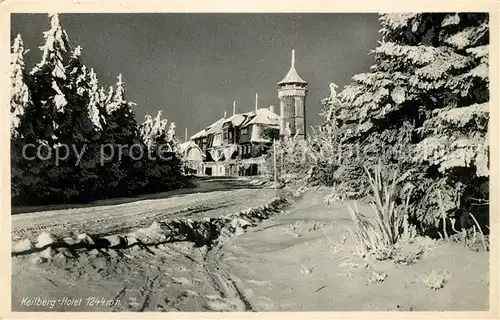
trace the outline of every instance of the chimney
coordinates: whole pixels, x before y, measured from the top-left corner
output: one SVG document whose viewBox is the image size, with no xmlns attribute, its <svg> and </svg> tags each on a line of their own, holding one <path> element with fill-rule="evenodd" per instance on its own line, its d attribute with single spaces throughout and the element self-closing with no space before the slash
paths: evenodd
<svg viewBox="0 0 500 320">
<path fill-rule="evenodd" d="M 189 141 L 188 140 L 188 128 L 186 125 L 185 130 L 185 142 Z"/>
<path fill-rule="evenodd" d="M 236 101 L 233 101 L 233 115 L 235 115 L 236 109 Z"/>
<path fill-rule="evenodd" d="M 255 111 L 259 110 L 258 109 L 258 93 L 256 93 L 255 98 Z"/>
<path fill-rule="evenodd" d="M 274 105 L 270 105 L 269 109 L 273 114 L 274 112 Z"/>
<path fill-rule="evenodd" d="M 227 111 L 224 111 L 224 120 L 227 116 Z"/>
</svg>

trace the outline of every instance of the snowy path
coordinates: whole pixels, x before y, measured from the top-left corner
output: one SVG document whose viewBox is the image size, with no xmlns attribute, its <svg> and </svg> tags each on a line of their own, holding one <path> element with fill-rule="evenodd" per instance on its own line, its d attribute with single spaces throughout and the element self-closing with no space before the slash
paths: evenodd
<svg viewBox="0 0 500 320">
<path fill-rule="evenodd" d="M 17 214 L 12 216 L 12 236 L 13 240 L 26 237 L 35 238 L 40 232 L 45 231 L 58 236 L 67 236 L 73 233 L 111 234 L 149 225 L 155 220 L 184 217 L 195 218 L 223 216 L 229 213 L 241 211 L 248 207 L 267 203 L 273 198 L 274 194 L 272 189 L 249 188 L 252 186 L 243 184 L 241 180 L 224 179 L 220 180 L 202 180 L 197 188 L 185 190 L 186 194 L 169 196 L 158 199 L 145 199 L 119 204 L 103 205 Z"/>
</svg>

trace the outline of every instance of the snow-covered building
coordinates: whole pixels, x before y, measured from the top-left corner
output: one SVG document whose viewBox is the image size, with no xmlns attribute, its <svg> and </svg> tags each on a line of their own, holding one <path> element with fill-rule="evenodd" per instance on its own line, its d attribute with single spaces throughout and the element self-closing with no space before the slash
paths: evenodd
<svg viewBox="0 0 500 320">
<path fill-rule="evenodd" d="M 233 104 L 233 114 L 229 117 L 223 117 L 194 135 L 190 138 L 205 155 L 203 163 L 203 174 L 214 176 L 259 175 L 265 174 L 265 158 L 274 140 L 286 134 L 296 135 L 300 138 L 305 138 L 305 100 L 307 92 L 307 83 L 297 73 L 295 66 L 295 60 L 294 51 L 292 51 L 291 67 L 284 79 L 278 83 L 278 97 L 280 105 L 280 114 L 275 113 L 274 106 L 267 108 L 257 108 L 258 97 L 256 94 L 256 105 L 253 111 L 242 113 L 236 113 Z"/>
<path fill-rule="evenodd" d="M 211 125 L 192 136 L 191 141 L 196 144 L 205 155 L 204 166 L 204 174 L 214 176 L 225 176 L 248 175 L 248 172 L 245 174 L 245 167 L 254 167 L 259 164 L 264 164 L 264 158 L 273 142 L 273 138 L 278 138 L 280 118 L 278 114 L 274 113 L 274 106 L 268 108 L 262 108 L 250 112 L 234 114 L 230 117 L 224 117 L 218 120 Z M 247 168 L 246 171 L 250 171 L 255 175 L 259 173 L 257 168 Z"/>
<path fill-rule="evenodd" d="M 225 167 L 223 161 L 224 159 L 222 150 L 224 145 L 223 142 L 223 133 L 222 129 L 225 118 L 225 116 L 191 137 L 191 140 L 195 142 L 204 153 L 205 157 L 204 168 L 204 174 L 212 176 L 225 176 Z"/>
<path fill-rule="evenodd" d="M 182 168 L 185 174 L 189 174 L 202 175 L 204 174 L 204 161 L 206 157 L 204 153 L 200 148 L 195 142 L 191 140 L 180 144 L 179 147 L 179 151 L 182 157 Z"/>
</svg>

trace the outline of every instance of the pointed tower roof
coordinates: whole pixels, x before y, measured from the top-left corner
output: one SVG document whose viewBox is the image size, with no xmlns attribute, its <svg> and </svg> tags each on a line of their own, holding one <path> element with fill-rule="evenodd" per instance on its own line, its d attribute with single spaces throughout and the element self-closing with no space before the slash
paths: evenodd
<svg viewBox="0 0 500 320">
<path fill-rule="evenodd" d="M 294 83 L 307 84 L 307 82 L 300 77 L 297 72 L 295 68 L 295 50 L 292 50 L 291 65 L 290 69 L 285 77 L 277 84 L 280 85 Z"/>
</svg>

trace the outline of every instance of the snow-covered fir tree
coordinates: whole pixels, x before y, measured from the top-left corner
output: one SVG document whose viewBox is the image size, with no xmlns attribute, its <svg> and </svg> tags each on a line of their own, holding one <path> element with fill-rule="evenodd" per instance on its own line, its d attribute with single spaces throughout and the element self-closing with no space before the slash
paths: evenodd
<svg viewBox="0 0 500 320">
<path fill-rule="evenodd" d="M 88 106 L 88 114 L 95 128 L 95 130 L 100 131 L 105 123 L 105 115 L 106 111 L 105 106 L 105 97 L 99 86 L 99 82 L 96 73 L 92 67 L 89 73 L 89 86 L 90 84 L 89 92 L 89 96 L 90 100 Z"/>
<path fill-rule="evenodd" d="M 33 69 L 31 73 L 33 84 L 32 93 L 35 112 L 31 115 L 36 119 L 31 119 L 34 124 L 34 133 L 39 140 L 52 146 L 58 143 L 58 138 L 55 133 L 59 125 L 56 120 L 58 113 L 64 113 L 68 102 L 62 90 L 68 85 L 65 66 L 69 59 L 69 51 L 70 49 L 67 35 L 61 26 L 58 14 L 50 14 L 51 22 L 51 29 L 43 33 L 45 44 L 39 48 L 42 52 L 42 59 Z"/>
<path fill-rule="evenodd" d="M 82 97 L 89 88 L 87 81 L 87 67 L 83 64 L 81 60 L 82 50 L 81 46 L 77 45 L 73 51 L 67 67 L 66 68 L 67 72 L 69 76 L 69 83 L 68 87 L 76 93 Z"/>
<path fill-rule="evenodd" d="M 82 47 L 76 46 L 72 53 L 66 68 L 68 84 L 64 89 L 65 96 L 68 102 L 65 113 L 58 114 L 58 121 L 60 125 L 56 131 L 60 141 L 64 144 L 70 145 L 78 150 L 85 150 L 81 159 L 77 162 L 76 154 L 73 151 L 66 160 L 59 164 L 60 170 L 65 170 L 71 173 L 71 179 L 66 176 L 60 178 L 60 183 L 66 185 L 65 193 L 68 198 L 80 199 L 85 200 L 91 194 L 98 180 L 95 173 L 99 160 L 99 155 L 98 136 L 97 131 L 93 124 L 88 112 L 91 101 L 89 77 L 87 69 L 82 60 Z M 76 184 L 70 182 L 77 180 Z"/>
<path fill-rule="evenodd" d="M 53 153 L 59 142 L 57 131 L 59 127 L 59 115 L 64 114 L 68 103 L 64 91 L 68 83 L 65 66 L 69 58 L 69 47 L 67 35 L 62 28 L 57 14 L 50 14 L 51 29 L 43 33 L 45 43 L 40 48 L 42 55 L 42 59 L 26 77 L 26 83 L 29 89 L 30 99 L 21 121 L 19 130 L 22 134 L 22 139 L 15 139 L 11 144 L 12 148 L 11 153 L 12 169 L 12 193 L 16 201 L 36 201 L 41 204 L 47 201 L 65 201 L 62 192 L 64 186 L 58 182 L 59 178 L 65 174 L 55 162 L 53 157 L 43 160 L 36 156 L 33 160 L 26 160 L 34 156 L 36 148 L 42 147 L 43 154 Z M 33 144 L 35 149 L 26 151 L 26 157 L 22 156 L 22 147 L 28 144 Z"/>
<path fill-rule="evenodd" d="M 11 135 L 16 137 L 23 134 L 18 130 L 20 123 L 20 121 L 30 100 L 30 95 L 28 87 L 25 80 L 25 69 L 24 56 L 27 51 L 24 47 L 21 35 L 18 34 L 14 40 L 12 47 L 10 66 L 11 90 L 10 110 L 11 126 Z"/>
<path fill-rule="evenodd" d="M 88 112 L 89 106 L 91 102 L 90 95 L 90 86 L 87 68 L 81 60 L 82 48 L 78 45 L 73 51 L 66 68 L 68 85 L 64 88 L 65 95 L 68 102 L 66 113 L 60 115 L 61 121 L 65 121 L 60 125 L 61 134 L 71 134 L 66 138 L 73 143 L 89 143 L 96 140 L 94 128 Z M 67 130 L 62 132 L 65 128 Z"/>
<path fill-rule="evenodd" d="M 141 137 L 146 146 L 149 160 L 142 162 L 143 174 L 147 181 L 147 188 L 154 189 L 170 188 L 182 180 L 180 176 L 181 168 L 181 164 L 179 152 L 179 142 L 175 134 L 175 123 L 171 122 L 169 123 L 167 119 L 161 119 L 162 111 L 159 111 L 154 119 L 149 115 L 145 115 L 145 121 L 141 124 L 140 129 Z"/>
<path fill-rule="evenodd" d="M 413 190 L 413 200 L 419 220 L 426 224 L 431 224 L 438 220 L 439 209 L 437 192 L 442 196 L 445 211 L 452 215 L 459 208 L 468 208 L 471 198 L 487 198 L 488 154 L 487 131 L 489 115 L 489 95 L 488 62 L 489 42 L 488 13 L 406 13 L 404 14 L 380 14 L 382 40 L 377 48 L 372 51 L 376 60 L 369 72 L 354 76 L 352 81 L 338 96 L 341 104 L 325 100 L 326 107 L 323 113 L 327 122 L 336 122 L 342 125 L 342 141 L 362 148 L 362 157 L 346 159 L 359 167 L 381 160 L 388 164 L 397 164 L 402 171 L 410 170 L 407 181 Z M 362 177 L 354 174 L 343 178 L 355 181 Z"/>
<path fill-rule="evenodd" d="M 140 173 L 141 162 L 146 151 L 139 132 L 139 127 L 132 108 L 134 103 L 127 101 L 125 93 L 124 84 L 121 74 L 118 74 L 116 88 L 110 87 L 105 104 L 106 112 L 104 116 L 105 122 L 102 126 L 101 137 L 101 144 L 106 144 L 112 146 L 112 150 L 105 150 L 106 153 L 113 153 L 113 158 L 106 162 L 101 169 L 101 176 L 104 177 L 109 184 L 106 188 L 127 194 L 133 193 L 139 184 L 137 180 Z"/>
<path fill-rule="evenodd" d="M 116 88 L 110 87 L 108 97 L 106 103 L 106 124 L 105 129 L 108 136 L 112 136 L 114 142 L 119 144 L 130 145 L 138 141 L 139 139 L 139 128 L 132 108 L 135 104 L 126 100 L 125 95 L 124 82 L 120 73 L 117 78 Z"/>
<path fill-rule="evenodd" d="M 11 125 L 10 129 L 11 135 L 11 192 L 13 199 L 22 194 L 26 188 L 31 186 L 30 176 L 24 168 L 26 162 L 22 155 L 22 150 L 26 136 L 26 132 L 30 131 L 30 126 L 28 122 L 24 120 L 25 113 L 30 113 L 29 109 L 31 100 L 29 89 L 26 83 L 27 77 L 25 73 L 24 54 L 28 51 L 25 50 L 21 36 L 17 35 L 13 42 L 11 54 L 10 71 L 11 84 L 10 115 Z"/>
<path fill-rule="evenodd" d="M 40 47 L 42 57 L 29 74 L 25 74 L 23 57 L 26 52 L 20 35 L 14 39 L 11 54 L 11 122 L 12 126 L 11 147 L 11 190 L 13 204 L 36 204 L 70 202 L 82 202 L 110 196 L 125 196 L 141 192 L 152 192 L 174 188 L 181 183 L 180 164 L 173 152 L 164 159 L 149 159 L 133 110 L 134 103 L 127 101 L 123 81 L 120 73 L 116 86 L 110 86 L 108 92 L 100 85 L 95 71 L 86 67 L 82 60 L 82 48 L 78 46 L 71 50 L 67 35 L 61 25 L 57 14 L 49 14 L 51 29 L 43 33 L 45 43 Z M 161 120 L 159 114 L 154 130 L 158 144 L 163 141 L 176 145 L 175 126 L 172 122 L 168 128 L 165 120 Z M 84 150 L 83 157 L 77 165 L 74 152 L 66 159 L 60 159 L 56 162 L 54 156 L 43 160 L 33 155 L 40 145 L 45 152 L 61 151 L 65 155 L 67 145 L 71 150 L 74 146 L 80 151 Z M 114 156 L 101 164 L 100 152 L 102 146 L 109 146 Z M 25 144 L 33 144 L 35 148 L 27 150 L 26 157 L 21 156 Z"/>
<path fill-rule="evenodd" d="M 149 147 L 155 147 L 161 144 L 168 145 L 173 151 L 175 143 L 175 123 L 171 122 L 170 125 L 167 119 L 161 119 L 162 111 L 160 110 L 157 114 L 155 118 L 153 118 L 149 115 L 145 115 L 145 121 L 141 124 L 140 129 L 141 136 L 145 144 Z"/>
</svg>

